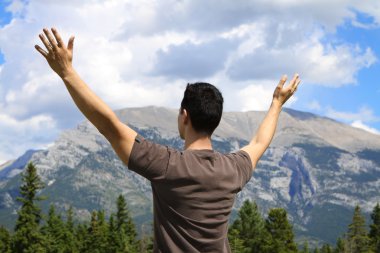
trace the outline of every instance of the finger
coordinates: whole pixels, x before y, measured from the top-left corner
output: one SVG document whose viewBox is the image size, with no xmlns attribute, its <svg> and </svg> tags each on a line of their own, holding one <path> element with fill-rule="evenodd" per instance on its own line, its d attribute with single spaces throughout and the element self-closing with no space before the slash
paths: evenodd
<svg viewBox="0 0 380 253">
<path fill-rule="evenodd" d="M 298 86 L 301 81 L 299 78 L 298 78 L 292 90 L 293 93 L 297 90 Z"/>
<path fill-rule="evenodd" d="M 291 82 L 292 87 L 294 87 L 294 86 L 299 78 L 299 76 L 296 72 L 296 74 L 294 74 L 294 76 Z"/>
<path fill-rule="evenodd" d="M 296 85 L 295 84 L 295 89 L 297 89 L 299 84 L 300 84 L 301 80 L 299 79 L 298 78 Z"/>
<path fill-rule="evenodd" d="M 53 53 L 53 49 L 49 42 L 48 41 L 43 34 L 39 34 L 39 36 L 41 40 L 45 46 L 47 50 L 51 53 Z"/>
<path fill-rule="evenodd" d="M 279 85 L 277 86 L 282 88 L 284 85 L 287 79 L 287 76 L 285 75 L 283 75 L 278 84 Z"/>
<path fill-rule="evenodd" d="M 56 50 L 57 48 L 57 43 L 51 34 L 49 30 L 45 28 L 46 29 L 43 29 L 44 32 L 47 38 L 50 43 L 51 47 L 52 45 L 53 50 Z"/>
<path fill-rule="evenodd" d="M 75 37 L 73 36 L 71 36 L 68 42 L 68 48 L 71 52 L 73 50 L 74 42 Z"/>
<path fill-rule="evenodd" d="M 40 53 L 46 58 L 47 58 L 48 53 L 39 46 L 37 45 L 35 45 L 36 50 Z"/>
<path fill-rule="evenodd" d="M 65 46 L 62 39 L 60 35 L 55 28 L 53 28 L 51 29 L 56 40 L 58 44 L 57 43 L 58 47 L 65 47 Z"/>
</svg>

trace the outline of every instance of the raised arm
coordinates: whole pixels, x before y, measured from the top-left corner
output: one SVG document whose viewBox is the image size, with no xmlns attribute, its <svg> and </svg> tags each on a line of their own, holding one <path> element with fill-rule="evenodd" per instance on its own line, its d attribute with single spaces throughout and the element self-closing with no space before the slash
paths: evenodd
<svg viewBox="0 0 380 253">
<path fill-rule="evenodd" d="M 100 133 L 104 135 L 111 144 L 119 157 L 127 166 L 135 137 L 137 133 L 119 120 L 113 111 L 91 90 L 75 71 L 72 65 L 74 39 L 73 35 L 69 40 L 67 47 L 56 29 L 52 28 L 53 36 L 48 29 L 43 29 L 44 34 L 40 34 L 39 36 L 47 51 L 46 51 L 36 44 L 35 48 L 47 61 L 50 66 L 62 79 L 67 89 L 78 108 L 91 123 L 98 129 Z"/>
<path fill-rule="evenodd" d="M 284 76 L 282 77 L 274 92 L 272 102 L 270 107 L 265 117 L 261 123 L 255 135 L 247 146 L 243 147 L 242 150 L 246 151 L 249 155 L 252 161 L 253 169 L 256 167 L 258 161 L 268 147 L 271 142 L 275 132 L 278 120 L 282 107 L 285 103 L 294 93 L 299 85 L 300 81 L 298 74 L 296 74 L 290 82 L 290 83 L 287 87 L 283 87 L 288 77 Z"/>
</svg>

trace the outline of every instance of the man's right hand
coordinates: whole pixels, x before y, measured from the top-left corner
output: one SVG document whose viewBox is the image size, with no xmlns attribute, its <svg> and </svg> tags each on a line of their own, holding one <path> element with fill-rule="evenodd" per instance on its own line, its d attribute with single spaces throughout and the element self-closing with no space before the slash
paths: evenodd
<svg viewBox="0 0 380 253">
<path fill-rule="evenodd" d="M 300 81 L 298 74 L 295 74 L 293 78 L 288 86 L 284 88 L 284 85 L 287 79 L 285 74 L 281 79 L 274 92 L 273 96 L 273 100 L 271 106 L 268 111 L 265 117 L 259 127 L 255 135 L 247 146 L 243 147 L 242 150 L 246 151 L 249 155 L 252 163 L 253 169 L 256 167 L 257 163 L 263 154 L 270 144 L 274 135 L 281 109 L 283 105 L 294 93 L 299 85 Z"/>
<path fill-rule="evenodd" d="M 277 103 L 281 106 L 294 94 L 301 80 L 299 79 L 299 75 L 297 74 L 296 73 L 288 86 L 284 88 L 284 85 L 287 79 L 287 75 L 282 76 L 282 77 L 274 92 L 273 97 L 273 103 Z"/>
</svg>

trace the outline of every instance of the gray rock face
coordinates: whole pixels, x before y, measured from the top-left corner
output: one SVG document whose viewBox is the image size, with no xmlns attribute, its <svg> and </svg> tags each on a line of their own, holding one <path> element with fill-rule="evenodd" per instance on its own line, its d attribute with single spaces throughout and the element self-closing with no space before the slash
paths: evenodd
<svg viewBox="0 0 380 253">
<path fill-rule="evenodd" d="M 380 201 L 380 136 L 316 115 L 284 108 L 281 114 L 275 136 L 272 143 L 258 164 L 250 181 L 236 199 L 234 215 L 245 199 L 256 200 L 263 213 L 274 207 L 283 207 L 287 209 L 299 240 L 306 236 L 309 240 L 325 241 L 332 243 L 346 230 L 352 216 L 354 205 L 359 204 L 368 216 L 375 204 Z M 42 203 L 44 210 L 53 202 L 62 212 L 72 205 L 79 219 L 88 219 L 92 209 L 105 209 L 108 214 L 115 210 L 115 201 L 119 193 L 124 194 L 136 222 L 140 224 L 150 224 L 152 212 L 152 201 L 150 185 L 147 180 L 128 170 L 116 156 L 110 145 L 89 122 L 85 121 L 76 128 L 63 132 L 49 149 L 34 152 L 26 159 L 19 159 L 3 166 L 0 172 L 0 223 L 12 227 L 16 216 L 18 190 L 21 176 L 14 172 L 14 168 L 20 169 L 20 160 L 25 165 L 27 161 L 33 161 L 47 187 L 40 193 L 49 197 Z M 159 143 L 180 149 L 184 146 L 177 133 L 177 118 L 178 110 L 157 107 L 123 109 L 116 112 L 121 121 L 127 123 L 145 137 Z M 256 131 L 266 112 L 226 112 L 213 138 L 213 147 L 220 152 L 232 152 L 247 144 Z"/>
</svg>

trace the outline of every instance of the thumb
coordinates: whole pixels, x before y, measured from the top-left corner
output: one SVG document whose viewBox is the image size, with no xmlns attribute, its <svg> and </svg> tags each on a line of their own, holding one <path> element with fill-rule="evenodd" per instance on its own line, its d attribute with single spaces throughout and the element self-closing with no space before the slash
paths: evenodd
<svg viewBox="0 0 380 253">
<path fill-rule="evenodd" d="M 74 42 L 75 37 L 73 36 L 71 36 L 68 42 L 68 48 L 67 46 L 68 50 L 72 51 L 73 50 Z"/>
</svg>

